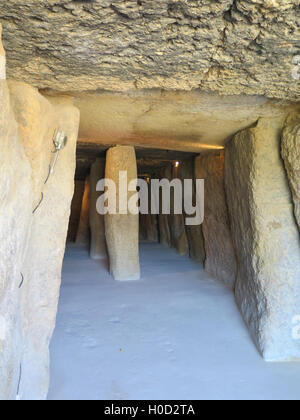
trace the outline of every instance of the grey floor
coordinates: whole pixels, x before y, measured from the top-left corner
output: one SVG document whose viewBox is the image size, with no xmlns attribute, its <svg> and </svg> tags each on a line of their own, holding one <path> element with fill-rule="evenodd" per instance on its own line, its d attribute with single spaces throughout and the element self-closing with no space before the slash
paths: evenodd
<svg viewBox="0 0 300 420">
<path fill-rule="evenodd" d="M 60 302 L 56 328 L 51 346 L 51 383 L 49 399 L 219 399 L 300 399 L 300 363 L 286 363 L 270 364 L 263 361 L 252 342 L 236 307 L 231 291 L 205 274 L 199 265 L 160 245 L 142 243 L 141 251 L 142 281 L 133 282 L 115 282 L 107 272 L 106 262 L 97 262 L 90 260 L 86 251 L 75 246 L 69 247 L 65 258 Z"/>
</svg>

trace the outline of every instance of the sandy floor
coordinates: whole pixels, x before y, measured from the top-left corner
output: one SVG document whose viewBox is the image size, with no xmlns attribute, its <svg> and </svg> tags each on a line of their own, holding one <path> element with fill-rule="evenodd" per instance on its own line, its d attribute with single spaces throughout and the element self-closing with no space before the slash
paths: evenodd
<svg viewBox="0 0 300 420">
<path fill-rule="evenodd" d="M 86 252 L 79 248 L 69 247 L 65 259 L 60 304 L 56 328 L 51 347 L 51 383 L 49 399 L 300 399 L 300 364 L 268 364 L 262 360 L 251 340 L 235 305 L 232 293 L 222 285 L 209 278 L 197 264 L 159 245 L 141 244 L 142 281 L 136 282 L 115 282 L 108 274 L 104 263 L 91 261 Z"/>
</svg>

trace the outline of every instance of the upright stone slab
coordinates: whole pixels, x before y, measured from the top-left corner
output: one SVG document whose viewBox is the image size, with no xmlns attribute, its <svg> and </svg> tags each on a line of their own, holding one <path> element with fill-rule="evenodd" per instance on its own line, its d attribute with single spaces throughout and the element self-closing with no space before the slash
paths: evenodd
<svg viewBox="0 0 300 420">
<path fill-rule="evenodd" d="M 21 295 L 19 287 L 22 280 L 22 271 L 30 234 L 32 219 L 32 204 L 34 200 L 31 181 L 32 171 L 22 143 L 19 137 L 18 126 L 15 119 L 11 103 L 8 87 L 5 78 L 5 57 L 0 38 L 0 165 L 0 400 L 15 400 L 18 392 L 18 383 L 23 350 L 22 343 L 22 334 L 21 320 L 19 308 Z"/>
<path fill-rule="evenodd" d="M 27 85 L 17 82 L 11 82 L 9 86 L 14 111 L 18 125 L 20 138 L 32 171 L 31 177 L 33 196 L 30 215 L 30 234 L 27 239 L 26 253 L 21 270 L 23 277 L 23 281 L 20 291 L 20 301 L 22 344 L 22 353 L 21 364 L 22 372 L 19 390 L 19 397 L 26 400 L 33 399 L 46 399 L 49 383 L 49 344 L 55 324 L 60 285 L 62 263 L 65 249 L 71 201 L 74 189 L 74 179 L 76 155 L 76 145 L 79 122 L 79 112 L 68 99 L 59 99 L 51 98 L 51 102 L 39 94 L 37 90 Z M 67 135 L 68 139 L 67 145 L 60 153 L 53 173 L 49 176 L 49 166 L 53 156 L 53 136 L 55 129 L 60 129 Z"/>
<path fill-rule="evenodd" d="M 199 263 L 203 266 L 205 259 L 205 251 L 204 238 L 202 229 L 202 225 L 186 225 L 185 230 L 188 243 L 189 253 L 190 258 Z M 194 185 L 193 198 L 194 200 L 196 195 L 195 178 L 195 166 L 194 159 L 190 159 L 180 163 L 178 174 L 184 185 L 184 180 L 192 180 Z M 190 217 L 189 215 L 185 214 L 185 217 Z"/>
<path fill-rule="evenodd" d="M 152 214 L 151 213 L 151 190 L 150 185 L 149 183 L 148 196 L 148 214 L 140 214 L 139 219 L 139 235 L 141 240 L 152 242 L 158 242 L 158 236 L 159 238 L 158 229 L 158 215 Z"/>
<path fill-rule="evenodd" d="M 195 168 L 196 178 L 205 180 L 205 212 L 203 226 L 203 232 L 205 240 L 205 250 L 206 254 L 205 265 L 205 270 L 213 276 L 223 282 L 233 289 L 235 283 L 237 267 L 234 247 L 229 222 L 229 217 L 225 194 L 224 173 L 224 151 L 216 153 L 214 152 L 208 153 L 204 153 L 196 158 L 195 163 Z"/>
<path fill-rule="evenodd" d="M 49 382 L 49 344 L 55 323 L 60 285 L 62 261 L 64 253 L 70 207 L 74 184 L 76 142 L 79 123 L 79 112 L 66 98 L 61 101 L 52 100 L 52 104 L 34 88 L 19 82 L 10 82 L 8 87 L 3 79 L 0 83 L 0 142 L 1 146 L 0 165 L 0 214 L 5 216 L 0 219 L 0 399 L 46 399 Z M 53 174 L 48 178 L 50 162 L 53 156 L 53 133 L 58 127 L 68 135 L 67 147 L 61 151 Z"/>
<path fill-rule="evenodd" d="M 84 192 L 85 185 L 85 181 L 81 180 L 75 180 L 75 186 L 74 193 L 72 201 L 71 210 L 71 214 L 69 222 L 68 235 L 67 241 L 75 243 L 77 235 L 81 212 L 82 201 Z"/>
<path fill-rule="evenodd" d="M 253 337 L 265 359 L 269 361 L 279 361 L 300 358 L 300 341 L 293 337 L 295 316 L 299 315 L 300 301 L 300 239 L 293 212 L 293 205 L 288 183 L 280 153 L 280 143 L 283 121 L 275 119 L 271 120 L 260 120 L 255 128 L 248 129 L 236 135 L 227 145 L 225 166 L 226 178 L 226 189 L 233 236 L 238 262 L 236 289 L 236 300 Z"/>
<path fill-rule="evenodd" d="M 300 231 L 300 114 L 295 115 L 291 115 L 287 120 L 283 131 L 282 142 L 282 156 L 285 162 L 285 166 L 289 181 L 293 197 L 295 209 L 295 215 Z"/>
<path fill-rule="evenodd" d="M 89 217 L 90 211 L 90 180 L 89 176 L 86 178 L 84 192 L 82 201 L 80 218 L 76 238 L 76 244 L 88 248 L 90 243 L 90 215 Z"/>
<path fill-rule="evenodd" d="M 104 216 L 98 213 L 96 206 L 97 200 L 100 194 L 96 189 L 98 181 L 105 177 L 105 159 L 98 158 L 91 167 L 90 178 L 90 197 L 89 216 L 91 236 L 90 247 L 90 257 L 93 259 L 98 259 L 105 258 L 107 255 L 105 233 Z"/>
<path fill-rule="evenodd" d="M 175 248 L 179 255 L 185 256 L 189 256 L 189 245 L 186 231 L 185 226 L 185 221 L 184 214 L 175 214 L 174 209 L 174 190 L 172 187 L 171 192 L 171 213 L 169 217 L 169 225 L 171 237 L 171 242 L 173 247 Z M 179 179 L 179 168 L 173 167 L 172 170 L 172 179 Z"/>
<path fill-rule="evenodd" d="M 134 179 L 137 180 L 137 165 L 134 147 L 120 146 L 109 148 L 106 158 L 106 167 L 105 178 L 114 181 L 117 189 L 117 214 L 109 214 L 105 215 L 105 225 L 106 237 L 111 273 L 116 280 L 138 280 L 140 277 L 139 252 L 139 215 L 129 214 L 120 214 L 119 209 L 119 201 L 122 207 L 126 208 L 128 204 L 127 200 L 125 201 L 119 200 L 119 177 L 120 171 L 126 171 L 128 183 Z M 128 200 L 136 193 L 128 192 Z"/>
<path fill-rule="evenodd" d="M 169 215 L 163 214 L 162 213 L 162 191 L 160 191 L 160 206 L 158 218 L 159 237 L 160 243 L 161 243 L 166 246 L 171 248 L 172 244 L 171 240 L 171 236 L 169 220 Z M 171 179 L 172 167 L 171 165 L 167 165 L 166 167 L 161 170 L 159 176 L 157 177 L 161 179 L 164 178 Z"/>
<path fill-rule="evenodd" d="M 146 239 L 150 242 L 158 242 L 158 215 L 152 214 L 151 213 L 151 205 L 152 207 L 151 198 L 151 189 L 149 184 L 148 195 L 149 211 L 147 215 L 143 215 L 145 219 L 145 221 Z"/>
</svg>

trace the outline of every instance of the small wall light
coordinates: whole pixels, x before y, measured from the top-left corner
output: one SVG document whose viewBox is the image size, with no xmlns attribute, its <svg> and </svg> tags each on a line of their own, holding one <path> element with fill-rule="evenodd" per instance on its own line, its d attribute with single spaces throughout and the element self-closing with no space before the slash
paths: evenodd
<svg viewBox="0 0 300 420">
<path fill-rule="evenodd" d="M 50 165 L 50 174 L 52 174 L 54 170 L 58 157 L 60 151 L 66 146 L 68 138 L 67 137 L 63 131 L 56 131 L 54 136 L 53 141 L 55 148 L 55 155 L 53 160 L 51 164 Z"/>
<path fill-rule="evenodd" d="M 55 147 L 54 156 L 51 160 L 50 164 L 49 169 L 48 175 L 45 181 L 45 185 L 48 181 L 50 176 L 54 171 L 55 166 L 57 162 L 60 151 L 65 148 L 67 144 L 68 138 L 64 132 L 62 131 L 56 130 L 54 134 L 53 141 Z"/>
<path fill-rule="evenodd" d="M 175 162 L 175 167 L 178 168 L 180 164 L 180 162 L 178 161 Z"/>
</svg>

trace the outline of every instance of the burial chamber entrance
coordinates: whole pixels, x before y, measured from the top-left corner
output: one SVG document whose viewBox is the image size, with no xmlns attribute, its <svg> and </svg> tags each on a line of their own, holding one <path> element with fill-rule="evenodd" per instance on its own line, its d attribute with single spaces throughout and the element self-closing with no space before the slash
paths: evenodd
<svg viewBox="0 0 300 420">
<path fill-rule="evenodd" d="M 91 257 L 88 261 L 109 256 L 110 285 L 138 285 L 143 273 L 139 252 L 139 241 L 153 242 L 200 268 L 210 276 L 228 286 L 256 347 L 266 361 L 300 361 L 300 213 L 299 2 L 267 0 L 177 1 L 70 1 L 2 1 L 0 12 L 0 368 L 0 400 L 29 399 L 46 399 L 49 386 L 49 345 L 55 327 L 67 233 L 69 240 L 85 244 Z M 96 183 L 103 175 L 119 184 L 127 185 L 138 176 L 148 185 L 154 179 L 183 179 L 204 180 L 204 216 L 202 224 L 188 225 L 185 221 L 187 214 L 177 214 L 172 206 L 169 214 L 134 214 L 109 214 L 101 218 L 96 211 Z M 135 195 L 134 190 L 119 201 L 122 210 Z M 55 133 L 64 133 L 56 146 L 53 142 Z M 120 172 L 127 172 L 127 180 L 119 179 Z M 195 305 L 191 317 L 200 318 Z M 53 156 L 62 145 L 57 160 Z"/>
<path fill-rule="evenodd" d="M 1 291 L 1 305 L 5 316 L 1 318 L 0 343 L 3 349 L 0 355 L 0 396 L 6 399 L 41 399 L 46 397 L 49 383 L 49 343 L 55 326 L 63 257 L 65 252 L 66 239 L 86 247 L 92 259 L 108 259 L 111 281 L 139 281 L 143 275 L 139 255 L 139 241 L 157 243 L 195 261 L 210 276 L 224 283 L 231 289 L 240 312 L 261 355 L 268 361 L 298 360 L 300 356 L 299 331 L 300 263 L 299 240 L 299 179 L 298 175 L 299 109 L 297 104 L 273 101 L 260 97 L 223 97 L 199 92 L 162 92 L 73 94 L 62 95 L 57 92 L 41 91 L 23 83 L 3 80 L 0 84 L 4 113 L 2 134 L 6 144 L 0 157 L 7 178 L 12 183 L 8 193 L 7 184 L 1 184 L 2 204 L 7 220 L 0 225 L 4 285 Z M 204 180 L 203 224 L 187 225 L 185 211 L 178 215 L 171 203 L 170 214 L 164 214 L 159 207 L 157 214 L 108 214 L 103 217 L 95 210 L 99 194 L 95 186 L 103 176 L 120 184 L 119 172 L 127 172 L 126 187 L 134 179 L 140 178 L 148 185 L 153 180 L 192 180 L 191 195 L 195 197 L 196 180 Z M 53 134 L 57 128 L 69 138 L 60 152 L 53 172 L 45 185 L 53 152 Z M 121 204 L 126 206 L 135 193 L 136 184 Z M 13 284 L 7 282 L 8 277 L 15 279 Z"/>
</svg>

